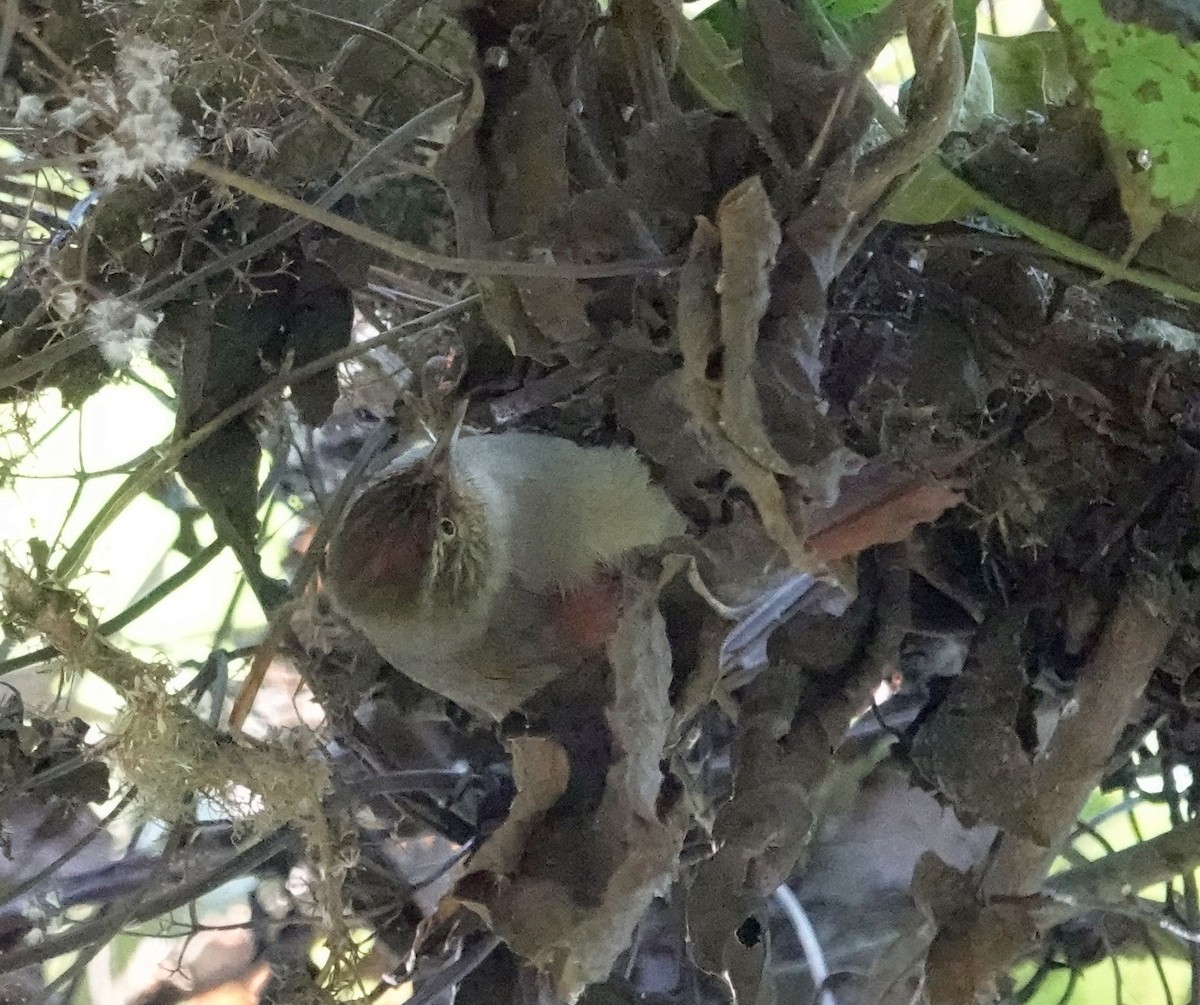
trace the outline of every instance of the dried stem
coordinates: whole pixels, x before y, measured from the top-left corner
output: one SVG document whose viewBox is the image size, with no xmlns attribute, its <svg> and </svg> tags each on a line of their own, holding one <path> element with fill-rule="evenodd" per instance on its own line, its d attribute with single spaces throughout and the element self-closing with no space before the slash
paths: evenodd
<svg viewBox="0 0 1200 1005">
<path fill-rule="evenodd" d="M 1037 891 L 1058 849 L 1064 844 L 1085 801 L 1101 779 L 1104 767 L 1174 632 L 1171 623 L 1150 608 L 1140 593 L 1129 589 L 1116 603 L 1072 700 L 1073 713 L 1062 717 L 1044 755 L 1034 765 L 1034 804 L 1030 812 L 1036 831 L 1050 839 L 1047 846 L 1009 834 L 1004 836 L 988 871 L 984 888 L 993 895 L 1021 895 Z"/>
</svg>

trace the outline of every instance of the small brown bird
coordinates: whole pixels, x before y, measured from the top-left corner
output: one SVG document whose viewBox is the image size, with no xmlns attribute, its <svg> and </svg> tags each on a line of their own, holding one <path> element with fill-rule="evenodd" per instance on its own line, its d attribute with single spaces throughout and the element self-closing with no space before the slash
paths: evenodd
<svg viewBox="0 0 1200 1005">
<path fill-rule="evenodd" d="M 456 423 L 433 444 L 408 452 L 353 502 L 329 546 L 325 582 L 337 609 L 368 638 L 383 657 L 419 683 L 469 709 L 498 719 L 515 709 L 556 676 L 601 651 L 619 616 L 621 560 L 633 549 L 657 545 L 685 531 L 685 524 L 632 449 L 586 448 L 561 438 L 527 433 L 487 434 L 460 438 Z"/>
</svg>

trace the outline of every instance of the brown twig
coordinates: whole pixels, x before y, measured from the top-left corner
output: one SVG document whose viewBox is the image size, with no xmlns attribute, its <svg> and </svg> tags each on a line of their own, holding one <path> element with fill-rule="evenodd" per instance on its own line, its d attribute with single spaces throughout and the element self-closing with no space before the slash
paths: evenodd
<svg viewBox="0 0 1200 1005">
<path fill-rule="evenodd" d="M 1017 895 L 1034 893 L 1039 887 L 1057 851 L 1068 837 L 1085 800 L 1098 784 L 1107 761 L 1173 634 L 1173 625 L 1152 608 L 1138 590 L 1131 589 L 1122 595 L 1111 614 L 1071 702 L 1073 712 L 1062 717 L 1043 756 L 1035 764 L 1032 814 L 1037 832 L 1049 838 L 1047 846 L 1007 834 L 1002 840 L 985 878 L 985 888 L 990 894 Z"/>
<path fill-rule="evenodd" d="M 341 517 L 342 512 L 374 457 L 384 445 L 391 431 L 386 424 L 380 424 L 370 435 L 359 451 L 350 469 L 318 525 L 290 587 L 290 598 L 295 600 L 302 596 L 315 573 L 329 538 Z M 257 649 L 249 672 L 230 712 L 229 725 L 231 733 L 241 730 L 281 643 L 292 615 L 292 604 L 282 604 L 275 613 L 263 641 Z"/>
</svg>

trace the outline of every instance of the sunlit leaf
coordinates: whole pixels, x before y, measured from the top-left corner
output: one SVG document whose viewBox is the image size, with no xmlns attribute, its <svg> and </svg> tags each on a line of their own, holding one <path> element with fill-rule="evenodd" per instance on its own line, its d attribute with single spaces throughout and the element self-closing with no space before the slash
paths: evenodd
<svg viewBox="0 0 1200 1005">
<path fill-rule="evenodd" d="M 1173 207 L 1188 205 L 1200 194 L 1200 165 L 1195 154 L 1200 148 L 1200 44 L 1184 45 L 1175 36 L 1151 30 L 1141 25 L 1117 23 L 1106 15 L 1099 0 L 1050 0 L 1047 5 L 1063 30 L 1080 75 L 1112 144 L 1149 178 L 1149 194 Z"/>
</svg>

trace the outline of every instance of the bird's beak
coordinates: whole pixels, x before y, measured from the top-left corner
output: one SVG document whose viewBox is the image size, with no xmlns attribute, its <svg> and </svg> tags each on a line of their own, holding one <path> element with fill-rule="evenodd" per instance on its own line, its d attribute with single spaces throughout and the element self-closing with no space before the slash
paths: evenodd
<svg viewBox="0 0 1200 1005">
<path fill-rule="evenodd" d="M 425 459 L 426 464 L 433 472 L 438 473 L 448 470 L 451 452 L 459 436 L 468 406 L 468 399 L 464 397 L 457 402 L 447 422 L 440 431 L 432 449 Z"/>
</svg>

